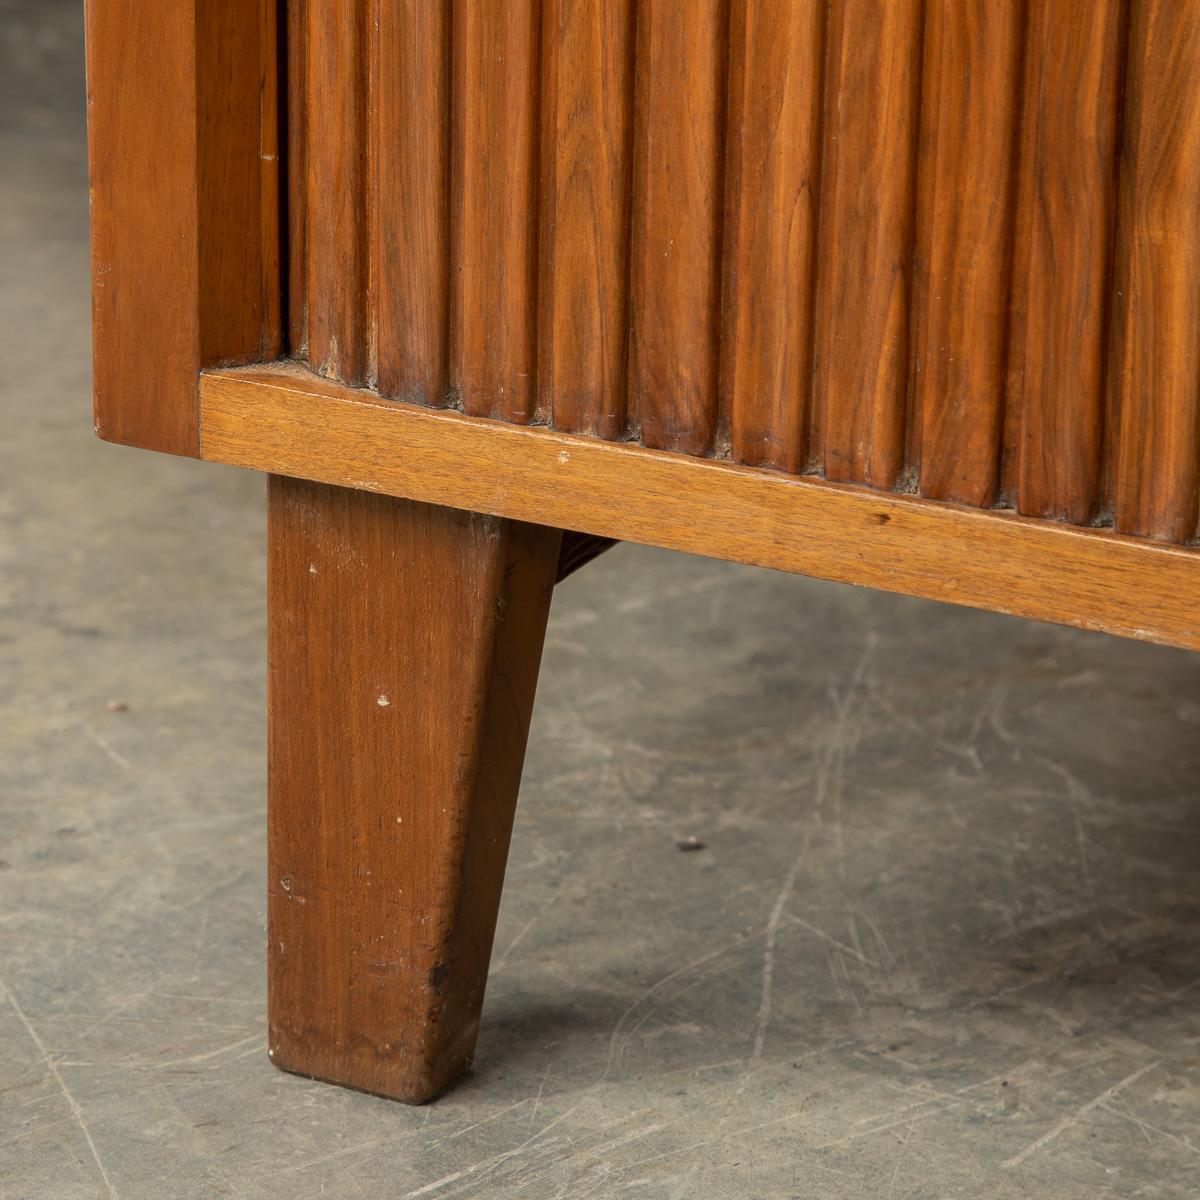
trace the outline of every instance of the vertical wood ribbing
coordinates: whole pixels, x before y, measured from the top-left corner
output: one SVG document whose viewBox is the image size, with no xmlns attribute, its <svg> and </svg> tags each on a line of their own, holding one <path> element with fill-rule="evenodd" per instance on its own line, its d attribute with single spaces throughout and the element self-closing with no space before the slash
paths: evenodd
<svg viewBox="0 0 1200 1200">
<path fill-rule="evenodd" d="M 378 389 L 382 395 L 419 403 L 442 404 L 447 388 L 449 295 L 449 127 L 450 23 L 449 0 L 376 0 L 380 33 L 377 44 L 374 158 L 378 210 L 373 281 L 377 307 L 378 337 Z"/>
<path fill-rule="evenodd" d="M 1115 523 L 1119 531 L 1173 541 L 1189 540 L 1196 534 L 1198 477 L 1200 473 L 1200 102 L 1200 8 L 1173 0 L 1133 0 L 1130 30 L 1127 115 L 1121 185 L 1121 228 L 1116 325 L 1120 350 L 1114 388 L 1120 428 L 1116 450 Z"/>
<path fill-rule="evenodd" d="M 283 232 L 286 241 L 287 333 L 288 350 L 294 355 L 307 355 L 307 121 L 307 0 L 281 0 L 285 5 L 284 33 L 286 62 L 286 227 Z"/>
<path fill-rule="evenodd" d="M 285 172 L 287 159 L 286 18 L 282 0 L 260 0 L 260 27 L 262 34 L 260 113 L 261 125 L 260 204 L 262 216 L 263 244 L 270 249 L 263 259 L 262 304 L 271 332 L 262 342 L 263 357 L 286 355 L 289 334 L 286 289 L 288 276 L 286 226 L 288 179 Z"/>
<path fill-rule="evenodd" d="M 535 415 L 537 306 L 537 167 L 540 3 L 535 0 L 506 0 L 505 4 L 456 0 L 453 11 L 453 95 L 451 301 L 451 376 L 467 413 L 525 423 Z"/>
<path fill-rule="evenodd" d="M 908 374 L 911 266 L 915 207 L 915 172 L 922 33 L 922 0 L 834 0 L 831 10 L 826 88 L 826 119 L 819 242 L 814 413 L 827 478 L 893 488 L 904 464 Z"/>
<path fill-rule="evenodd" d="M 467 412 L 521 422 L 548 415 L 559 428 L 613 438 L 631 426 L 648 446 L 701 455 L 729 448 L 735 461 L 796 471 L 815 460 L 829 478 L 883 488 L 906 486 L 914 464 L 924 496 L 980 506 L 1011 499 L 1022 513 L 1087 524 L 1112 514 L 1118 530 L 1179 541 L 1194 537 L 1200 508 L 1200 113 L 1200 13 L 1159 0 L 652 0 L 282 0 L 287 44 L 289 337 L 318 372 L 410 401 L 440 403 L 457 389 Z M 264 141 L 261 189 L 271 189 L 272 154 Z"/>
<path fill-rule="evenodd" d="M 626 402 L 634 9 L 633 0 L 547 0 L 543 21 L 540 354 L 541 408 L 551 411 L 555 428 L 612 438 L 624 431 Z"/>
<path fill-rule="evenodd" d="M 201 364 L 244 362 L 273 358 L 281 342 L 281 301 L 276 11 L 272 0 L 195 4 L 196 86 L 206 102 L 196 101 L 196 224 L 199 295 L 212 300 L 198 306 L 198 351 Z M 233 236 L 242 239 L 238 250 L 232 253 L 228 244 Z"/>
<path fill-rule="evenodd" d="M 725 62 L 728 16 L 725 0 L 646 0 L 638 9 L 635 135 L 635 181 L 632 298 L 634 315 L 630 360 L 630 406 L 640 424 L 643 442 L 648 446 L 704 455 L 713 444 L 718 412 L 718 362 Z"/>
<path fill-rule="evenodd" d="M 824 6 L 812 0 L 747 0 L 732 6 L 730 52 L 725 291 L 722 340 L 722 392 L 731 423 L 732 455 L 737 462 L 799 471 L 807 460 L 809 402 L 811 391 L 813 313 L 824 40 Z"/>
<path fill-rule="evenodd" d="M 307 276 L 308 358 L 315 372 L 352 384 L 367 383 L 370 338 L 368 304 L 369 274 L 368 187 L 369 0 L 308 0 L 307 59 Z"/>
<path fill-rule="evenodd" d="M 1015 148 L 1020 92 L 1021 2 L 997 4 L 992 0 L 927 0 L 921 121 L 921 186 L 914 310 L 915 396 L 920 434 L 920 492 L 928 497 L 982 506 L 993 504 L 998 491 L 1006 365 Z"/>
<path fill-rule="evenodd" d="M 1009 401 L 1015 416 L 1016 506 L 1021 513 L 1087 523 L 1098 512 L 1104 429 L 1104 379 L 1116 194 L 1116 163 L 1123 27 L 1122 0 L 1040 0 L 1031 5 L 1024 87 L 1025 114 L 1018 193 L 1019 222 L 1014 257 L 1014 319 L 1011 339 Z"/>
</svg>

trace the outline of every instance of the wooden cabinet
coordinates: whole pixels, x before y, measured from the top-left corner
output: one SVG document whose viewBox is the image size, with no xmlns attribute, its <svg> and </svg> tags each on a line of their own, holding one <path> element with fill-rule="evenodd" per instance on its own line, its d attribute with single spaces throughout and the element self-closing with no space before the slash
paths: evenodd
<svg viewBox="0 0 1200 1200">
<path fill-rule="evenodd" d="M 632 540 L 1191 647 L 1200 647 L 1200 5 L 1165 0 L 353 0 L 88 0 L 97 430 L 105 438 L 272 472 L 272 1043 L 286 1066 L 385 1093 L 420 1100 L 452 1078 L 471 1054 L 546 608 L 564 530 Z M 515 680 L 511 713 L 494 697 L 496 670 Z M 421 828 L 416 843 L 392 813 L 397 802 Z M 445 597 L 439 606 L 412 600 L 417 584 Z"/>
</svg>

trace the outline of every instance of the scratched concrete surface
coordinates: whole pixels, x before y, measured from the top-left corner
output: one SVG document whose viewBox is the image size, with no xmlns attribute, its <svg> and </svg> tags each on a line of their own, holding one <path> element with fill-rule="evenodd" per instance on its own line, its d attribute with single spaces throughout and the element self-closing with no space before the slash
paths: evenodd
<svg viewBox="0 0 1200 1200">
<path fill-rule="evenodd" d="M 1084 1198 L 1200 1195 L 1200 659 L 1178 652 L 625 546 L 565 585 L 555 604 L 477 1065 L 468 1081 L 420 1111 L 279 1074 L 264 1054 L 263 483 L 248 475 L 101 445 L 90 437 L 80 19 L 75 3 L 0 1 L 0 388 L 0 1195 L 9 1200 L 319 1197 Z"/>
</svg>

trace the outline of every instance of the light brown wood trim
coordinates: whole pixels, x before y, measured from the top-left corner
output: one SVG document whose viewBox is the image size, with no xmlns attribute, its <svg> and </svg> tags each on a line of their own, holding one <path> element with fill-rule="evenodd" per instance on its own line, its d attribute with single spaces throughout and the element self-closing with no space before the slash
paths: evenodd
<svg viewBox="0 0 1200 1200">
<path fill-rule="evenodd" d="M 397 403 L 320 378 L 291 363 L 203 374 L 201 381 L 201 457 L 205 459 L 891 591 L 1170 644 L 1200 649 L 1200 552 L 1174 546 L 993 511 L 979 510 L 707 460 Z"/>
</svg>

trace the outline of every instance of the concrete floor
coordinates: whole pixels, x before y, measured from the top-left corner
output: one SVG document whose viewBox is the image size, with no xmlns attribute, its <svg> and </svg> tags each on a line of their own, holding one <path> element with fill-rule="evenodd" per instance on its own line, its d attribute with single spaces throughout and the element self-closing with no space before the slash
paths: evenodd
<svg viewBox="0 0 1200 1200">
<path fill-rule="evenodd" d="M 555 602 L 476 1070 L 434 1106 L 414 1110 L 275 1072 L 264 1042 L 263 481 L 251 475 L 100 445 L 90 434 L 80 15 L 74 2 L 0 0 L 0 804 L 0 1196 L 13 1200 L 323 1197 L 1078 1198 L 1200 1196 L 1200 660 L 1184 653 L 627 546 L 566 583 Z M 681 854 L 676 840 L 691 835 L 706 849 Z"/>
</svg>

